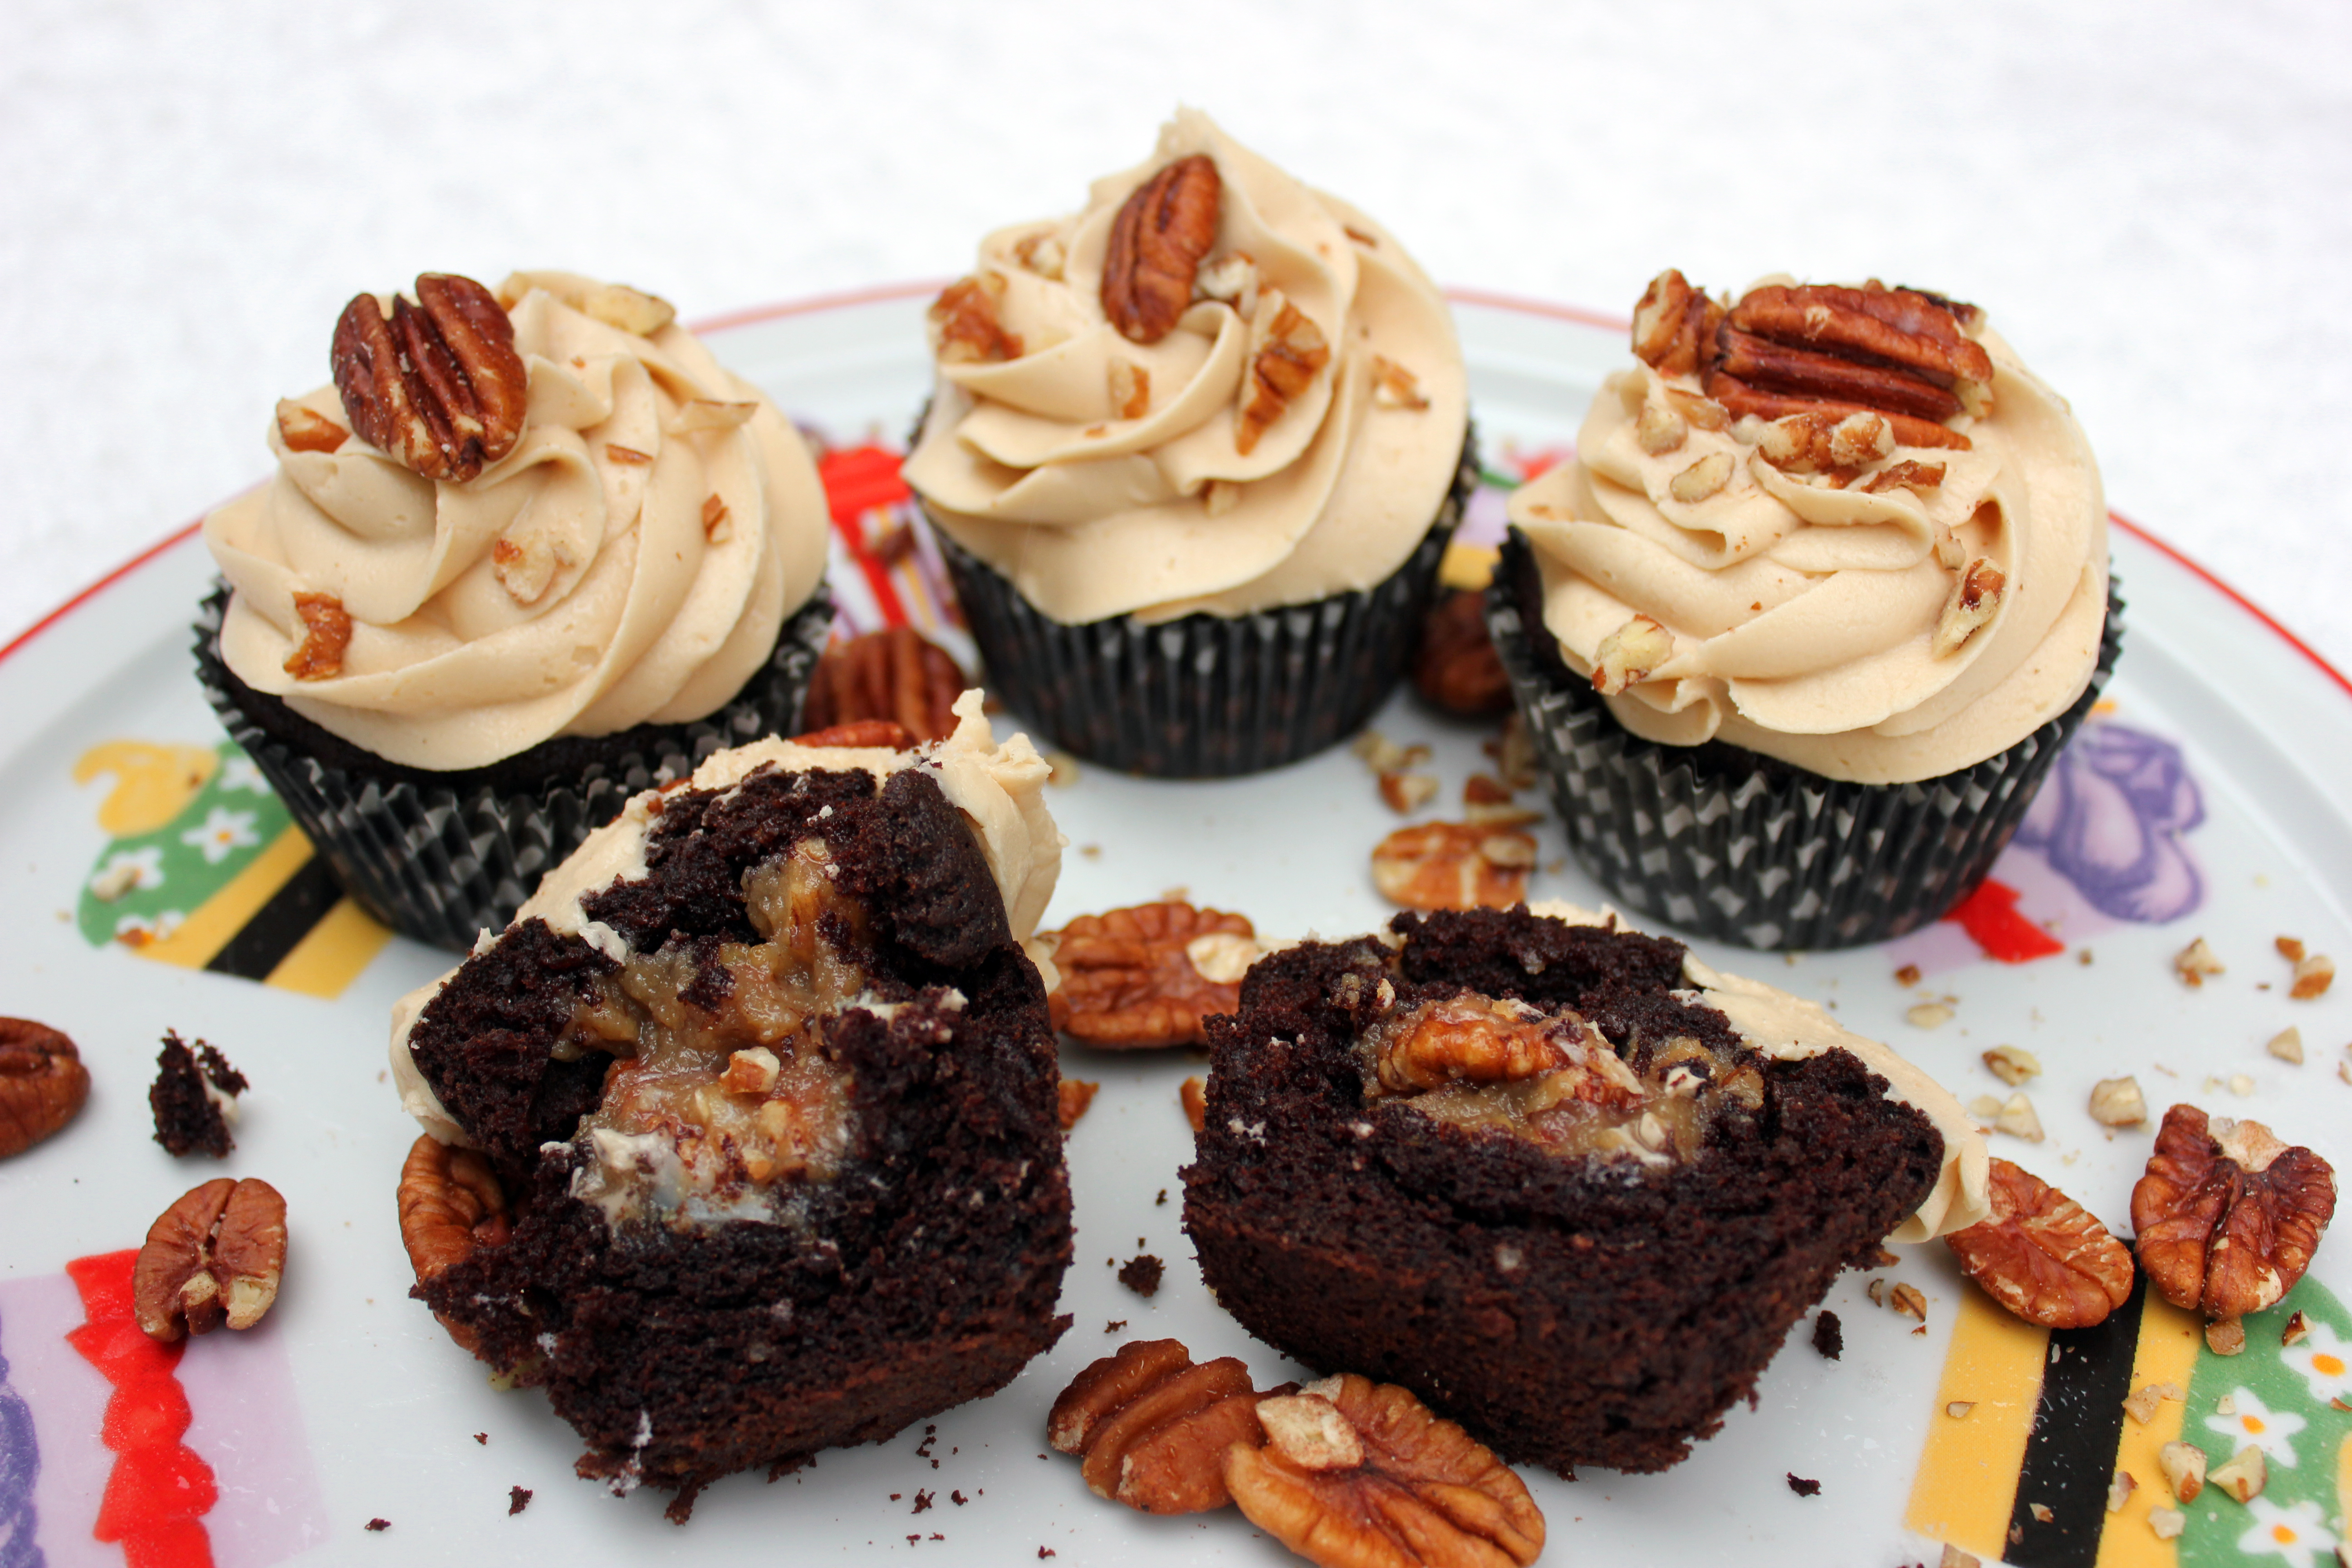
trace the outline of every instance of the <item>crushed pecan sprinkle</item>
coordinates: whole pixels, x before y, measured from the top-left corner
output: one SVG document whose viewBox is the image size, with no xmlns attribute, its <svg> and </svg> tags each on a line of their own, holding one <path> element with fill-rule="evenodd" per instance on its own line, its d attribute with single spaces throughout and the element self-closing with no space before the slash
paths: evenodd
<svg viewBox="0 0 2352 1568">
<path fill-rule="evenodd" d="M 349 301 L 333 331 L 331 357 L 334 380 L 352 431 L 425 479 L 467 481 L 510 452 L 520 437 L 528 401 L 528 378 L 506 310 L 482 284 L 459 275 L 427 273 L 417 277 L 415 301 L 396 295 L 389 318 L 375 295 L 362 293 Z"/>
<path fill-rule="evenodd" d="M 325 416 L 289 398 L 279 402 L 277 407 L 277 420 L 281 440 L 290 451 L 325 453 L 336 452 L 348 439 L 351 432 Z"/>
<path fill-rule="evenodd" d="M 2175 1104 L 2164 1115 L 2147 1169 L 2132 1192 L 2132 1213 L 2140 1264 L 2165 1299 L 2184 1309 L 2200 1309 L 2213 1321 L 2236 1319 L 2276 1303 L 2302 1277 L 2334 1212 L 2336 1182 L 2330 1163 L 2307 1148 L 2286 1145 L 2260 1122 L 2211 1118 L 2193 1105 Z"/>
<path fill-rule="evenodd" d="M 968 682 L 953 658 L 908 626 L 899 626 L 864 634 L 829 646 L 813 674 L 802 722 L 813 731 L 872 720 L 894 721 L 919 742 L 944 739 L 958 724 L 951 707 Z"/>
<path fill-rule="evenodd" d="M 1055 958 L 1070 1013 L 1062 1028 L 1077 1038 L 1106 1049 L 1130 1049 L 1206 1043 L 1202 1022 L 1208 1016 L 1237 1010 L 1241 978 L 1260 951 L 1248 918 L 1179 901 L 1159 902 L 1077 917 L 1059 932 Z"/>
<path fill-rule="evenodd" d="M 1990 1161 L 1989 1218 L 1944 1237 L 1966 1273 L 2007 1310 L 2028 1321 L 2056 1329 L 2085 1328 L 2105 1321 L 2130 1295 L 2134 1274 L 2131 1254 L 2075 1201 L 2011 1162 L 1997 1158 Z"/>
<path fill-rule="evenodd" d="M 1475 823 L 1430 822 L 1402 828 L 1387 836 L 1372 852 L 1372 870 L 1377 888 L 1389 900 L 1413 910 L 1507 908 L 1524 900 L 1536 856 L 1535 838 L 1523 831 Z"/>
<path fill-rule="evenodd" d="M 994 273 L 960 279 L 947 287 L 929 309 L 929 316 L 938 331 L 938 356 L 943 363 L 991 363 L 1022 357 L 1024 348 L 1021 337 L 1002 329 L 998 307 L 1004 289 L 1003 279 Z"/>
<path fill-rule="evenodd" d="M 1100 297 L 1107 318 L 1124 337 L 1139 343 L 1155 343 L 1169 334 L 1192 300 L 1194 283 L 1202 261 L 1215 241 L 1220 219 L 1222 182 L 1214 162 L 1205 154 L 1193 154 L 1167 164 L 1131 194 L 1114 218 L 1104 258 Z"/>
<path fill-rule="evenodd" d="M 293 595 L 294 609 L 305 627 L 304 638 L 282 666 L 286 672 L 299 679 L 320 679 L 340 676 L 353 628 L 353 622 L 339 598 L 330 594 L 299 592 Z"/>
<path fill-rule="evenodd" d="M 1257 316 L 1253 325 L 1254 352 L 1235 427 L 1235 448 L 1241 455 L 1250 454 L 1266 430 L 1330 361 L 1330 348 L 1317 324 L 1276 289 L 1262 290 Z"/>
</svg>

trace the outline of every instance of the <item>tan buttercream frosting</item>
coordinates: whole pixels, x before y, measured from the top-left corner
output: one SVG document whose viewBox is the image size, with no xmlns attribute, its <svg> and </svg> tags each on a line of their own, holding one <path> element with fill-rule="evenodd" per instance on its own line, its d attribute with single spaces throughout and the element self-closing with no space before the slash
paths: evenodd
<svg viewBox="0 0 2352 1568">
<path fill-rule="evenodd" d="M 1718 739 L 1838 780 L 1889 784 L 1953 773 L 2000 752 L 2066 710 L 2084 689 L 2096 660 L 2106 608 L 2107 520 L 2095 461 L 2065 402 L 2024 367 L 2005 341 L 1979 325 L 1967 329 L 1993 362 L 1990 411 L 1950 418 L 1969 449 L 1901 446 L 1843 487 L 1777 468 L 1756 455 L 1764 422 L 1749 417 L 1712 432 L 1693 422 L 1680 446 L 1657 454 L 1644 449 L 1638 429 L 1644 408 L 1701 393 L 1697 374 L 1666 376 L 1642 362 L 1608 378 L 1579 432 L 1575 458 L 1522 487 L 1509 500 L 1509 520 L 1531 541 L 1543 574 L 1545 623 L 1570 668 L 1590 675 L 1609 636 L 1643 615 L 1672 635 L 1673 655 L 1606 700 L 1618 721 L 1641 737 L 1675 746 Z M 1937 652 L 1935 638 L 1961 560 L 1988 559 L 2006 581 L 1997 612 L 1953 651 Z M 1732 459 L 1729 483 L 1696 502 L 1675 499 L 1675 479 L 1717 452 Z M 1864 489 L 1873 475 L 1906 461 L 1945 466 L 1939 486 Z"/>
<path fill-rule="evenodd" d="M 954 540 L 1004 575 L 1045 616 L 1072 626 L 1129 613 L 1154 621 L 1201 611 L 1227 617 L 1371 586 L 1395 572 L 1427 531 L 1452 484 L 1466 430 L 1466 374 L 1449 314 L 1439 291 L 1389 234 L 1343 201 L 1312 191 L 1226 136 L 1202 112 L 1180 109 L 1146 162 L 1094 184 L 1087 205 L 1073 216 L 1000 229 L 982 241 L 976 278 L 992 292 L 1003 331 L 1020 341 L 1017 358 L 941 363 L 929 417 L 903 472 Z M 1192 302 L 1172 331 L 1153 344 L 1132 342 L 1110 324 L 1100 298 L 1106 251 L 1114 220 L 1134 190 L 1178 159 L 1206 155 L 1221 176 L 1221 218 Z M 1286 300 L 1311 321 L 1331 355 L 1252 446 L 1238 434 L 1237 413 L 1248 397 L 1255 335 Z M 1148 377 L 1148 404 L 1130 418 L 1112 400 L 1139 369 Z M 1236 278 L 1245 285 L 1231 301 L 1209 296 Z"/>
<path fill-rule="evenodd" d="M 205 518 L 205 540 L 235 591 L 219 637 L 222 657 L 237 677 L 343 739 L 396 763 L 444 771 L 487 765 L 558 735 L 600 735 L 643 723 L 698 720 L 726 703 L 770 656 L 784 617 L 804 604 L 823 575 L 826 538 L 824 498 L 804 442 L 765 397 L 673 322 L 641 334 L 588 313 L 615 290 L 572 274 L 520 273 L 503 289 L 529 381 L 527 417 L 513 450 L 467 482 L 429 480 L 352 435 L 334 452 L 290 449 L 273 420 L 276 479 Z M 299 680 L 283 668 L 305 637 L 293 598 L 302 592 L 335 597 L 353 622 L 340 674 Z M 331 384 L 292 402 L 341 427 L 350 423 Z"/>
<path fill-rule="evenodd" d="M 907 768 L 927 772 L 970 824 L 1003 899 L 1012 934 L 1039 964 L 1049 989 L 1057 983 L 1049 950 L 1032 941 L 1058 878 L 1065 837 L 1055 826 L 1043 794 L 1051 768 L 1024 733 L 997 743 L 977 689 L 964 692 L 953 707 L 960 724 L 946 739 L 908 752 L 879 748 L 810 747 L 773 737 L 716 752 L 699 765 L 685 786 L 702 791 L 728 791 L 759 768 L 772 766 L 781 773 L 866 771 L 880 780 Z M 557 931 L 577 934 L 617 963 L 627 954 L 620 933 L 586 917 L 582 900 L 618 881 L 640 879 L 647 872 L 646 852 L 660 790 L 634 795 L 618 817 L 591 833 L 583 845 L 546 875 L 514 922 L 540 919 Z M 458 971 L 456 967 L 397 1001 L 392 1013 L 391 1065 L 403 1109 L 442 1142 L 469 1144 L 471 1141 L 438 1101 L 410 1058 L 408 1036 L 421 1012 Z"/>
<path fill-rule="evenodd" d="M 1901 1243 L 1921 1242 L 1975 1224 L 1989 1216 L 1989 1156 L 1982 1135 L 1952 1093 L 1885 1045 L 1848 1031 L 1819 1005 L 1748 978 L 1720 973 L 1686 952 L 1683 973 L 1704 1004 L 1720 1011 L 1749 1045 L 1774 1059 L 1804 1059 L 1833 1048 L 1845 1049 L 1888 1083 L 1887 1097 L 1918 1110 L 1932 1122 L 1944 1142 L 1943 1163 L 1937 1182 L 1917 1210 L 1887 1238 Z M 1559 900 L 1530 904 L 1530 913 L 1578 925 L 1600 925 L 1617 920 L 1613 911 L 1593 912 Z"/>
</svg>

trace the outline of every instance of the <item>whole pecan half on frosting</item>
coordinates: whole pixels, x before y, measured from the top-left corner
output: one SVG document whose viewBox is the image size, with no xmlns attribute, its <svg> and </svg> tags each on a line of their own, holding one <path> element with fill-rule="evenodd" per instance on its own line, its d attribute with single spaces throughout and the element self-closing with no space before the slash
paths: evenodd
<svg viewBox="0 0 2352 1568">
<path fill-rule="evenodd" d="M 1199 265 L 1215 241 L 1220 218 L 1222 182 L 1213 159 L 1195 153 L 1168 164 L 1131 194 L 1116 216 L 1108 238 L 1100 289 L 1101 303 L 1111 324 L 1129 341 L 1149 344 L 1165 338 L 1192 302 Z"/>
<path fill-rule="evenodd" d="M 364 292 L 352 299 L 336 324 L 330 354 L 334 381 L 354 432 L 425 479 L 467 481 L 510 452 L 520 437 L 528 401 L 528 378 L 507 313 L 482 283 L 458 275 L 425 273 L 416 279 L 416 300 L 395 295 L 389 317 L 375 296 Z"/>
</svg>

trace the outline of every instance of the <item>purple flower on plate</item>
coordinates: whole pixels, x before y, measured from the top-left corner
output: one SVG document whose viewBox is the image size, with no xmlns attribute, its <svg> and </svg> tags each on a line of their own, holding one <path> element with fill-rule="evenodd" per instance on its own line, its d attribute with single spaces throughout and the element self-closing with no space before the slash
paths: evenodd
<svg viewBox="0 0 2352 1568">
<path fill-rule="evenodd" d="M 2119 724 L 2095 721 L 2084 727 L 2060 757 L 2014 837 L 2017 847 L 2034 849 L 2094 907 L 2113 918 L 2141 923 L 2163 923 L 2188 914 L 2202 904 L 2202 879 L 2181 837 L 2203 822 L 2201 795 L 2177 744 Z"/>
<path fill-rule="evenodd" d="M 35 1542 L 37 1520 L 33 1498 L 34 1485 L 39 1472 L 39 1455 L 31 1412 L 25 1399 L 8 1384 L 8 1363 L 0 1357 L 0 1568 L 42 1568 L 47 1557 Z"/>
</svg>

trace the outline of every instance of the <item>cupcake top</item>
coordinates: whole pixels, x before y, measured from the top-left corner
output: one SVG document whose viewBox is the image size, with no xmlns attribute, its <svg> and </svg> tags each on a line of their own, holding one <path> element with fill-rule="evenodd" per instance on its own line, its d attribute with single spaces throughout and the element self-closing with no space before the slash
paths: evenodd
<svg viewBox="0 0 2352 1568">
<path fill-rule="evenodd" d="M 1231 616 L 1371 586 L 1399 568 L 1430 527 L 1452 485 L 1466 432 L 1466 375 L 1448 311 L 1434 286 L 1381 226 L 1336 198 L 1312 191 L 1229 138 L 1201 112 L 1180 109 L 1146 163 L 1097 182 L 1078 214 L 997 230 L 982 241 L 976 272 L 946 289 L 931 311 L 939 384 L 905 476 L 945 529 L 1049 617 L 1072 626 L 1125 614 L 1156 621 L 1197 612 Z"/>
<path fill-rule="evenodd" d="M 1532 543 L 1543 574 L 1546 625 L 1570 668 L 1591 676 L 1621 724 L 1648 740 L 1682 746 L 1718 739 L 1835 779 L 1879 784 L 1927 778 L 1969 766 L 2011 746 L 2074 703 L 2094 671 L 2106 609 L 2107 521 L 2095 461 L 2066 404 L 2024 367 L 1976 308 L 1905 288 L 1807 286 L 1769 278 L 1727 305 L 1708 299 L 1671 270 L 1652 283 L 1634 317 L 1635 365 L 1609 377 L 1579 433 L 1576 458 L 1517 491 L 1508 515 Z"/>
<path fill-rule="evenodd" d="M 909 772 L 927 777 L 970 829 L 999 897 L 1010 934 L 1037 962 L 1049 988 L 1056 982 L 1048 950 L 1031 942 L 1058 878 L 1064 837 L 1055 826 L 1042 793 L 1051 769 L 1024 734 L 996 742 L 978 690 L 970 690 L 954 704 L 959 726 L 946 740 L 906 752 L 877 747 L 809 746 L 774 737 L 716 752 L 671 791 L 734 792 L 755 774 L 866 773 L 882 782 Z M 648 850 L 658 839 L 669 791 L 649 790 L 634 796 L 616 819 L 593 831 L 579 848 L 546 876 L 508 931 L 538 920 L 560 936 L 576 935 L 609 962 L 625 965 L 633 955 L 630 939 L 612 924 L 592 918 L 584 906 L 621 883 L 642 883 L 648 876 Z M 441 1142 L 470 1145 L 474 1142 L 437 1100 L 412 1058 L 408 1040 L 421 1013 L 459 972 L 455 968 L 394 1005 L 390 1062 L 404 1108 Z M 478 954 L 495 940 L 485 931 L 475 951 Z"/>
<path fill-rule="evenodd" d="M 555 737 L 698 720 L 724 704 L 770 656 L 782 625 L 820 583 L 826 541 L 824 498 L 804 443 L 764 395 L 721 367 L 657 298 L 562 272 L 512 275 L 494 296 L 470 279 L 427 273 L 412 298 L 358 296 L 334 334 L 335 383 L 280 404 L 268 440 L 279 466 L 274 480 L 206 517 L 205 537 L 234 592 L 220 634 L 221 656 L 237 677 L 336 735 L 395 763 L 445 771 L 483 766 Z"/>
</svg>

